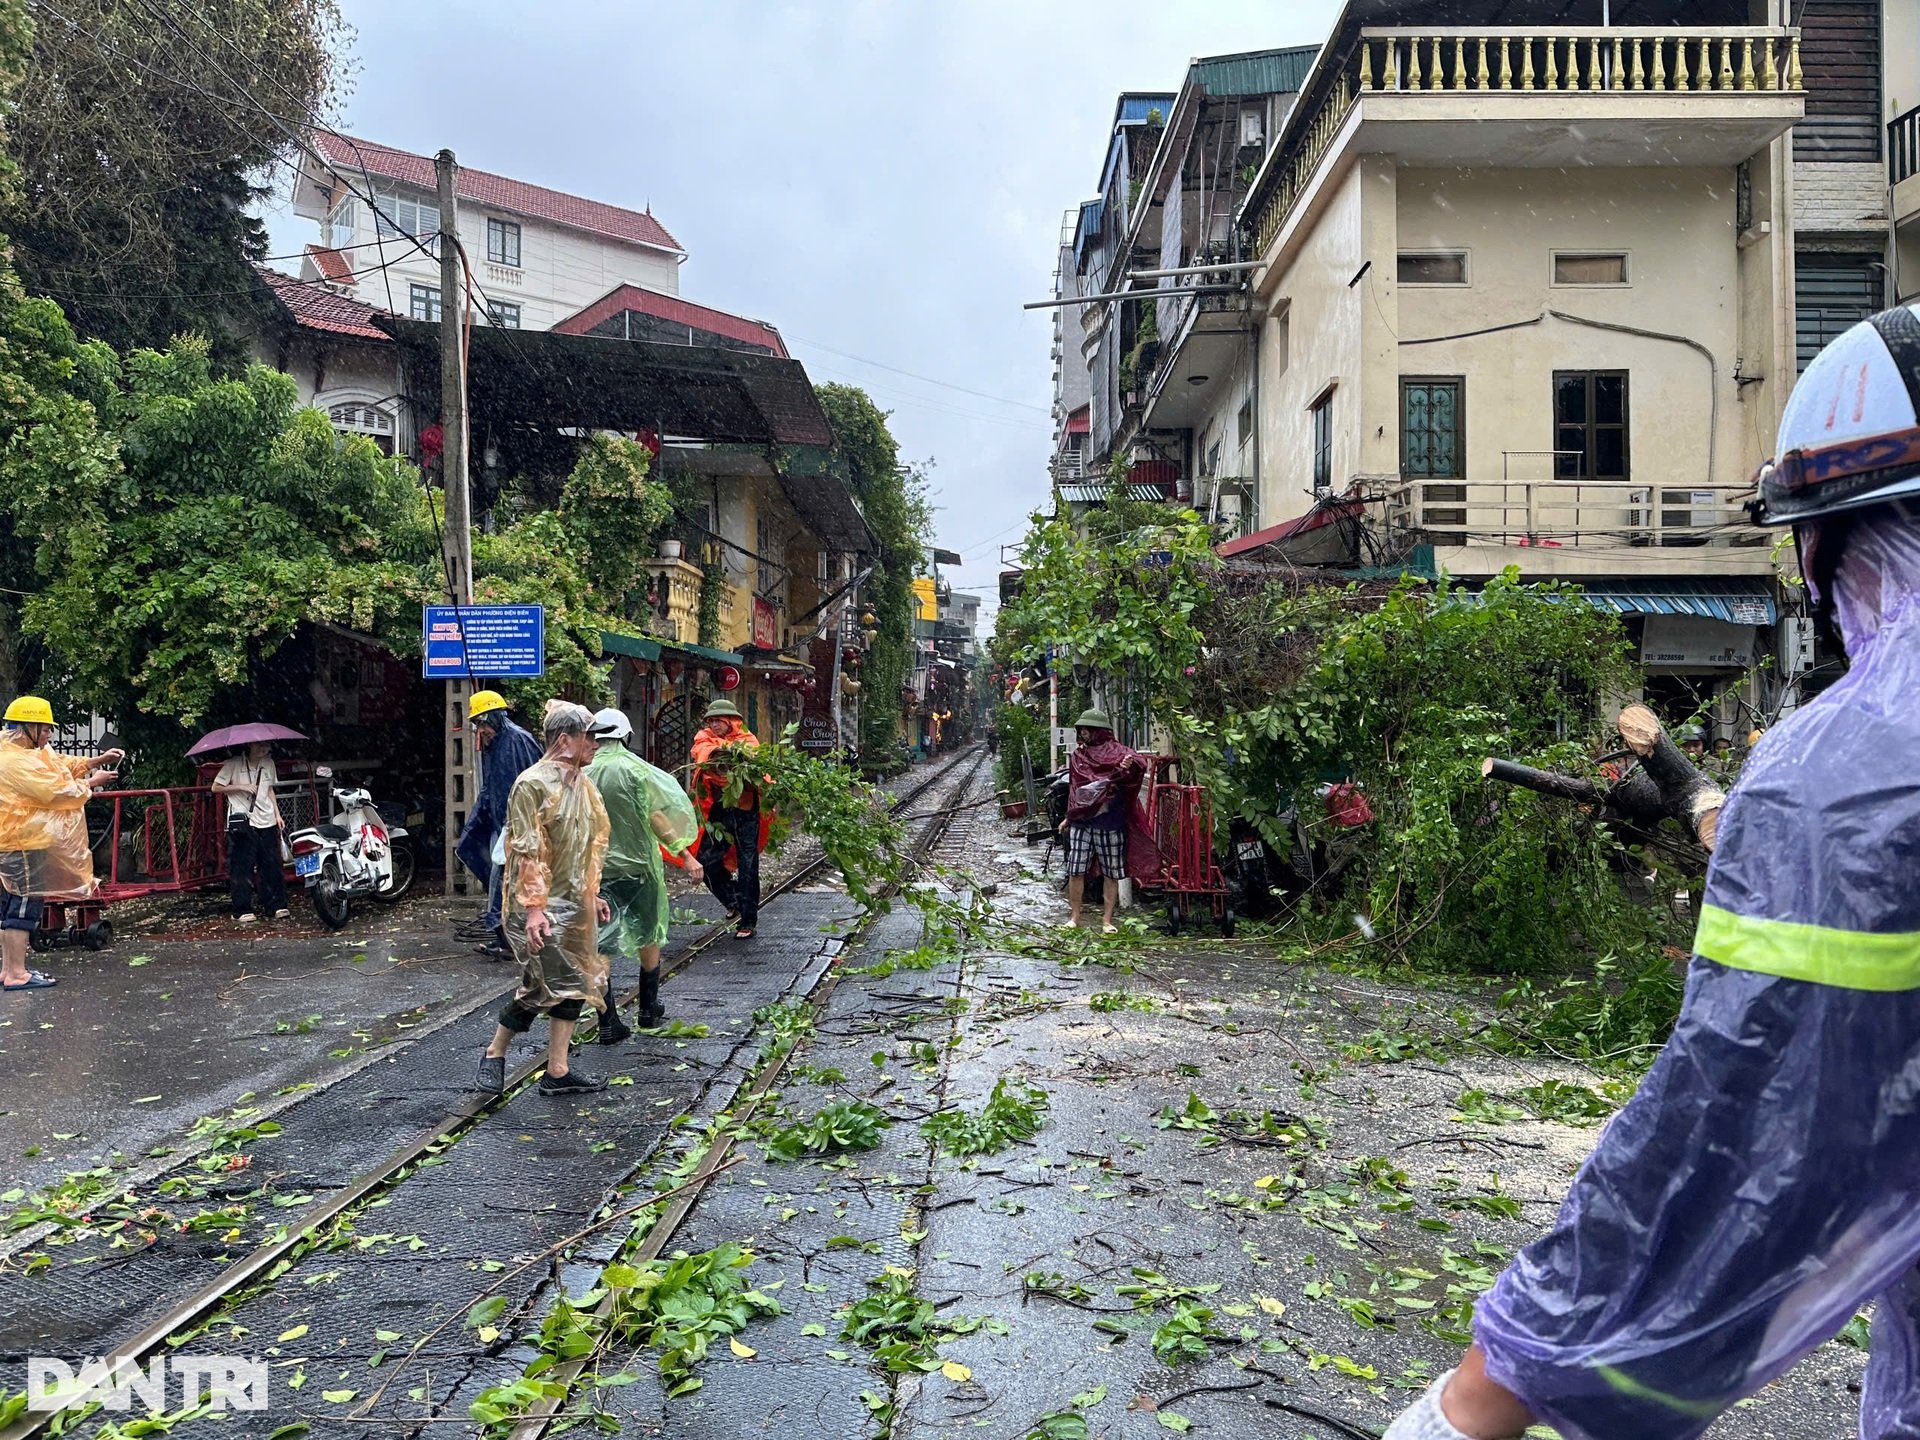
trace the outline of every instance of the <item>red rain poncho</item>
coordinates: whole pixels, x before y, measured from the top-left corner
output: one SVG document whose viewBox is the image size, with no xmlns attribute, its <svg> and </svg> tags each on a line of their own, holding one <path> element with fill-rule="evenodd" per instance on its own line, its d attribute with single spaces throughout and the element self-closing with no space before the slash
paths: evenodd
<svg viewBox="0 0 1920 1440">
<path fill-rule="evenodd" d="M 1140 800 L 1140 791 L 1151 766 L 1147 758 L 1117 741 L 1110 730 L 1096 730 L 1094 740 L 1075 749 L 1069 760 L 1068 824 L 1083 825 L 1102 812 L 1118 807 L 1126 814 L 1126 877 L 1145 884 L 1159 879 L 1164 863 L 1152 833 L 1151 823 Z"/>
</svg>

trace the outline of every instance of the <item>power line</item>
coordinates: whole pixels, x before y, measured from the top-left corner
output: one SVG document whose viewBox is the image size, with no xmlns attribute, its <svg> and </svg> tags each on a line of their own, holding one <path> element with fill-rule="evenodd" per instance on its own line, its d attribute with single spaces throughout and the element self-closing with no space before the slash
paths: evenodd
<svg viewBox="0 0 1920 1440">
<path fill-rule="evenodd" d="M 934 385 L 1005 405 L 1035 410 L 1051 415 L 1051 407 L 1012 399 L 926 376 L 891 365 L 837 349 L 816 340 L 788 332 L 791 338 L 826 352 L 866 365 Z"/>
</svg>

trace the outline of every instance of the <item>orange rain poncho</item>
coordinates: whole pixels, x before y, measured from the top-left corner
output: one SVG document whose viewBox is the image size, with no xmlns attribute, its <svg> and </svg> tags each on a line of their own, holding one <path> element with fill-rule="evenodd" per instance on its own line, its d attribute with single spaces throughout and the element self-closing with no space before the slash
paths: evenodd
<svg viewBox="0 0 1920 1440">
<path fill-rule="evenodd" d="M 92 792 L 86 780 L 92 760 L 58 755 L 46 746 L 30 747 L 20 731 L 0 735 L 0 886 L 11 893 L 36 897 L 89 895 L 95 887 L 84 807 Z M 11 856 L 24 851 L 28 859 L 7 864 Z"/>
<path fill-rule="evenodd" d="M 713 763 L 717 751 L 730 746 L 751 750 L 759 748 L 758 737 L 739 718 L 724 717 L 709 723 L 696 733 L 690 747 L 692 766 L 689 788 L 703 824 L 711 828 L 711 811 L 721 803 L 729 782 L 727 771 Z M 760 811 L 760 849 L 765 851 L 776 817 L 772 811 L 762 807 Z M 740 808 L 752 808 L 760 803 L 759 788 L 747 783 L 736 801 Z M 730 866 L 734 861 L 734 849 L 730 843 L 722 861 Z"/>
</svg>

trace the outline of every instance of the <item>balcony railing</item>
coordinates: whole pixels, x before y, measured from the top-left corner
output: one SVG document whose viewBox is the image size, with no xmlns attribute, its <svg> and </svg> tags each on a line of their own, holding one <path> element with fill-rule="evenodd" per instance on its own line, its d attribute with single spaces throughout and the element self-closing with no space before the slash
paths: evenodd
<svg viewBox="0 0 1920 1440">
<path fill-rule="evenodd" d="M 1890 172 L 1889 185 L 1896 185 L 1920 172 L 1920 106 L 1916 106 L 1890 122 L 1888 126 L 1888 149 Z"/>
<path fill-rule="evenodd" d="M 1251 226 L 1257 253 L 1263 253 L 1314 174 L 1352 107 L 1370 93 L 1449 96 L 1495 92 L 1618 97 L 1629 104 L 1634 95 L 1750 94 L 1803 91 L 1799 32 L 1768 27 L 1723 27 L 1690 31 L 1682 28 L 1454 27 L 1444 30 L 1366 29 L 1334 79 L 1330 93 L 1302 130 L 1291 134 Z"/>
<path fill-rule="evenodd" d="M 1403 530 L 1422 531 L 1439 544 L 1483 543 L 1550 548 L 1597 549 L 1652 546 L 1743 547 L 1767 544 L 1769 537 L 1748 522 L 1743 502 L 1752 494 L 1751 486 L 1704 486 L 1604 481 L 1481 481 L 1455 480 L 1408 480 L 1386 492 L 1388 524 Z"/>
</svg>

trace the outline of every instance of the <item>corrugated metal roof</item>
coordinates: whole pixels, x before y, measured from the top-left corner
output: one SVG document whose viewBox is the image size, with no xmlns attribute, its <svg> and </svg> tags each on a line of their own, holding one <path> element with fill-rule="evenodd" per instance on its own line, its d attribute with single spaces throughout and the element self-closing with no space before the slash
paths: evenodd
<svg viewBox="0 0 1920 1440">
<path fill-rule="evenodd" d="M 1592 604 L 1621 613 L 1695 616 L 1739 624 L 1774 624 L 1778 617 L 1774 599 L 1763 581 L 1713 577 L 1688 580 L 1617 580 L 1585 582 L 1582 586 Z"/>
<path fill-rule="evenodd" d="M 1176 96 L 1171 94 L 1143 93 L 1123 93 L 1119 99 L 1115 120 L 1116 126 L 1130 124 L 1144 123 L 1152 110 L 1159 109 L 1163 119 L 1170 110 Z"/>
<path fill-rule="evenodd" d="M 1191 81 L 1210 96 L 1221 97 L 1298 92 L 1319 51 L 1319 46 L 1304 46 L 1206 58 L 1194 62 L 1189 71 Z"/>
</svg>

